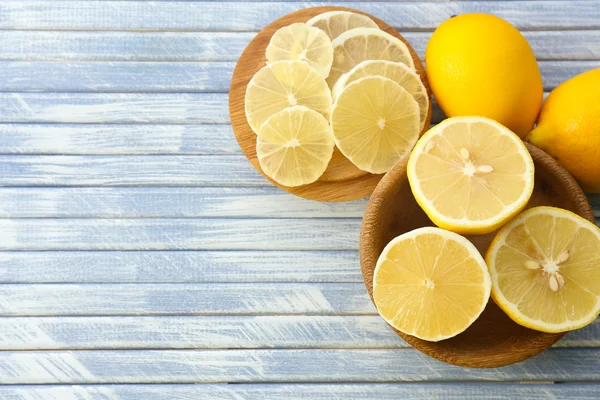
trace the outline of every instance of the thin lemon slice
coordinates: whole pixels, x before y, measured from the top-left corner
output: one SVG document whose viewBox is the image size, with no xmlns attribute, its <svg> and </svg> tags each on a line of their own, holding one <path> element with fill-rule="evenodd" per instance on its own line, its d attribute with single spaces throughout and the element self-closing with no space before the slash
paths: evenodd
<svg viewBox="0 0 600 400">
<path fill-rule="evenodd" d="M 492 296 L 496 303 L 516 322 L 527 327 L 546 332 L 561 332 L 580 328 L 591 323 L 597 316 L 600 310 L 600 229 L 594 224 L 569 211 L 551 207 L 535 207 L 524 212 L 501 229 L 497 234 L 487 251 L 486 258 L 492 280 Z"/>
<path fill-rule="evenodd" d="M 408 154 L 417 140 L 420 132 L 419 113 L 419 108 L 413 97 L 397 83 L 389 79 L 378 76 L 360 78 L 345 87 L 339 96 L 332 110 L 331 119 L 332 131 L 337 145 L 341 152 L 355 165 L 362 170 L 376 174 L 385 173 L 398 161 Z"/>
<path fill-rule="evenodd" d="M 399 39 L 383 31 L 373 28 L 356 28 L 343 33 L 332 42 L 334 50 L 334 57 L 333 62 L 327 82 L 331 88 L 343 74 L 349 72 L 353 67 L 366 60 L 385 60 L 402 63 L 414 69 L 414 62 L 406 44 Z"/>
<path fill-rule="evenodd" d="M 285 60 L 291 60 L 306 61 L 322 75 L 325 79 L 328 75 L 333 61 L 333 49 L 330 38 L 321 30 L 303 23 L 295 23 L 288 26 L 281 28 L 274 33 L 266 50 L 266 57 L 268 63 Z"/>
<path fill-rule="evenodd" d="M 343 33 L 349 30 L 362 27 L 373 28 L 378 28 L 377 24 L 367 16 L 356 13 L 344 11 L 332 11 L 317 15 L 307 22 L 308 25 L 318 28 L 325 32 L 331 40 L 336 38 Z"/>
<path fill-rule="evenodd" d="M 263 123 L 274 114 L 290 106 L 303 105 L 321 113 L 328 119 L 331 107 L 331 93 L 323 77 L 307 63 L 300 61 L 279 61 L 266 66 L 257 72 L 248 84 L 245 96 L 245 111 L 248 122 L 253 131 L 257 133 Z"/>
<path fill-rule="evenodd" d="M 407 171 L 411 189 L 417 201 L 433 222 L 440 227 L 464 234 L 479 234 L 488 233 L 498 228 L 521 211 L 525 206 L 532 194 L 534 182 L 534 165 L 527 149 L 518 136 L 497 122 L 483 117 L 454 117 L 444 121 L 428 131 L 417 143 L 409 159 Z"/>
<path fill-rule="evenodd" d="M 304 106 L 295 106 L 283 110 L 270 117 L 261 127 L 258 133 L 257 144 L 257 155 L 262 170 L 271 178 L 283 186 L 293 187 L 308 184 L 314 182 L 324 173 L 333 154 L 334 144 L 328 121 L 319 113 Z"/>
<path fill-rule="evenodd" d="M 385 248 L 379 258 L 374 272 L 373 285 L 373 297 L 380 315 L 392 326 L 402 332 L 429 341 L 437 341 L 453 337 L 464 331 L 479 317 L 489 300 L 491 285 L 490 277 L 485 262 L 473 244 L 460 235 L 434 227 L 425 227 L 408 232 L 393 239 Z"/>
<path fill-rule="evenodd" d="M 344 87 L 358 79 L 369 76 L 381 76 L 391 79 L 407 90 L 416 101 L 419 106 L 420 114 L 420 128 L 423 129 L 425 125 L 429 110 L 429 97 L 426 89 L 419 76 L 415 71 L 404 64 L 383 60 L 366 60 L 357 65 L 348 72 L 340 77 L 332 89 L 333 100 L 335 101 Z"/>
</svg>

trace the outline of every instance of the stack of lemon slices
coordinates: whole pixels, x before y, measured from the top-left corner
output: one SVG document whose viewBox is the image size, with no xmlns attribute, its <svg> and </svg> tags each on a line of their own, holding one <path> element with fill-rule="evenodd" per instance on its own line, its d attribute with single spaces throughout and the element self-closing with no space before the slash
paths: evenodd
<svg viewBox="0 0 600 400">
<path fill-rule="evenodd" d="M 592 322 L 600 311 L 600 229 L 594 224 L 568 211 L 552 207 L 534 207 L 520 214 L 530 198 L 534 185 L 534 165 L 528 150 L 518 136 L 497 122 L 481 117 L 455 117 L 446 120 L 425 133 L 413 149 L 408 162 L 407 175 L 414 197 L 436 227 L 421 228 L 401 235 L 390 242 L 379 257 L 374 273 L 373 296 L 379 312 L 388 323 L 404 333 L 429 341 L 438 341 L 452 337 L 466 330 L 484 310 L 490 296 L 516 322 L 527 327 L 546 332 L 562 332 L 582 327 Z M 483 258 L 469 240 L 459 234 L 488 234 L 500 228 Z"/>
<path fill-rule="evenodd" d="M 354 164 L 363 171 L 376 174 L 385 173 L 398 161 L 410 153 L 425 125 L 429 107 L 428 93 L 414 67 L 414 62 L 408 47 L 399 39 L 379 29 L 374 21 L 361 14 L 343 11 L 322 13 L 305 23 L 295 23 L 281 28 L 274 33 L 266 50 L 267 65 L 257 72 L 248 84 L 245 97 L 245 112 L 248 123 L 257 136 L 257 155 L 262 171 L 281 186 L 293 187 L 313 183 L 323 175 L 332 157 L 335 146 Z"/>
</svg>

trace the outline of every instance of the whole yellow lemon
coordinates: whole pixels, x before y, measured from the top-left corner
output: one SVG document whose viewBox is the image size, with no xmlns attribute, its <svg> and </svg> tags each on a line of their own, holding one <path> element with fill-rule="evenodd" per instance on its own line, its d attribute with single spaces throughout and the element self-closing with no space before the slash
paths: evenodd
<svg viewBox="0 0 600 400">
<path fill-rule="evenodd" d="M 535 129 L 527 135 L 526 140 L 541 148 L 554 157 L 577 179 L 585 190 L 593 192 L 600 192 L 600 68 L 580 74 L 563 83 L 550 93 L 543 106 Z"/>
<path fill-rule="evenodd" d="M 464 14 L 449 19 L 438 26 L 428 43 L 426 51 L 426 69 L 428 79 L 437 102 L 448 117 L 469 115 L 476 116 L 483 116 L 496 120 L 522 137 L 532 129 L 543 101 L 543 87 L 540 72 L 534 55 L 527 41 L 517 29 L 505 20 L 489 14 Z"/>
</svg>

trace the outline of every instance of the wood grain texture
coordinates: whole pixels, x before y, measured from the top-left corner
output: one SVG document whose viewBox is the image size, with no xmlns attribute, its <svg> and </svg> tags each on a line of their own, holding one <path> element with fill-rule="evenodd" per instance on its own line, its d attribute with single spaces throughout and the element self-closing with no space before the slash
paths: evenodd
<svg viewBox="0 0 600 400">
<path fill-rule="evenodd" d="M 299 348 L 345 348 L 354 349 L 363 348 L 374 349 L 409 348 L 408 344 L 392 331 L 382 318 L 377 315 L 341 316 L 290 315 L 286 316 L 215 316 L 107 317 L 20 317 L 0 318 L 0 350 L 66 350 L 91 349 L 203 349 L 278 348 L 282 349 Z M 586 327 L 569 333 L 553 347 L 600 347 L 600 321 Z"/>
<path fill-rule="evenodd" d="M 527 362 L 496 369 L 479 370 L 455 367 L 427 357 L 412 349 L 393 349 L 389 350 L 153 350 L 58 351 L 0 352 L 0 381 L 5 384 L 110 383 L 188 383 L 299 382 L 396 382 L 461 381 L 465 382 L 508 381 L 592 381 L 600 379 L 600 349 L 551 349 Z"/>
<path fill-rule="evenodd" d="M 219 315 L 241 314 L 250 315 L 308 314 L 321 315 L 354 314 L 374 314 L 376 311 L 362 285 L 358 283 L 208 283 L 204 284 L 47 284 L 40 285 L 14 284 L 0 285 L 0 316 L 53 316 L 84 315 Z"/>
<path fill-rule="evenodd" d="M 256 134 L 249 125 L 246 116 L 245 94 L 249 82 L 258 71 L 266 65 L 265 52 L 271 38 L 277 30 L 292 23 L 305 22 L 315 16 L 325 12 L 334 11 L 343 11 L 358 12 L 353 9 L 337 7 L 313 7 L 297 11 L 280 18 L 266 26 L 248 45 L 242 54 L 234 70 L 230 86 L 229 109 L 232 126 L 237 140 L 242 150 L 252 165 L 270 182 L 286 191 L 304 198 L 320 201 L 346 201 L 359 199 L 369 196 L 383 175 L 379 174 L 371 174 L 359 169 L 348 160 L 338 149 L 334 150 L 333 156 L 324 174 L 314 183 L 297 187 L 286 187 L 273 180 L 262 171 L 256 152 Z M 395 30 L 383 21 L 376 18 L 371 15 L 365 14 L 378 25 L 380 29 L 397 38 L 406 44 L 414 62 L 416 71 L 428 93 L 429 100 L 429 107 L 423 131 L 427 130 L 431 122 L 432 113 L 431 94 L 423 65 L 409 43 Z"/>
<path fill-rule="evenodd" d="M 32 61 L 0 61 L 0 75 L 4 77 L 0 82 L 0 92 L 26 92 L 30 91 L 43 92 L 123 93 L 228 93 L 235 64 L 231 62 L 124 62 L 68 61 L 62 62 Z M 545 90 L 550 91 L 566 80 L 583 72 L 600 67 L 600 61 L 538 61 L 543 80 Z M 241 70 L 248 74 L 248 81 L 255 71 L 246 64 L 242 64 Z M 258 49 L 254 50 L 252 54 L 264 54 L 268 40 Z M 262 40 L 260 34 L 256 40 Z M 241 62 L 247 59 L 242 56 Z"/>
<path fill-rule="evenodd" d="M 101 94 L 85 93 L 0 93 L 0 122 L 16 123 L 31 122 L 49 122 L 85 124 L 93 123 L 126 124 L 229 124 L 226 94 Z"/>
<path fill-rule="evenodd" d="M 281 16 L 300 9 L 322 5 L 341 6 L 349 4 L 340 1 L 324 2 L 251 2 L 153 1 L 127 1 L 116 3 L 112 1 L 89 1 L 61 0 L 49 2 L 39 0 L 17 1 L 5 1 L 0 4 L 0 29 L 149 31 L 160 30 L 178 31 L 185 30 L 218 31 L 257 31 Z M 595 1 L 567 0 L 553 1 L 522 1 L 518 3 L 510 1 L 386 2 L 351 2 L 351 7 L 384 19 L 392 26 L 401 30 L 431 30 L 453 15 L 475 12 L 485 12 L 494 14 L 507 20 L 522 30 L 534 30 L 564 28 L 589 29 L 600 29 L 600 11 Z"/>
<path fill-rule="evenodd" d="M 33 124 L 18 123 L 14 124 L 0 124 L 0 154 L 28 154 L 39 155 L 43 154 L 66 155 L 200 155 L 241 155 L 242 153 L 235 139 L 231 126 L 210 124 L 196 125 L 155 124 L 151 125 L 135 124 L 71 124 L 49 123 Z"/>
<path fill-rule="evenodd" d="M 39 251 L 32 252 L 24 251 L 0 252 L 0 281 L 4 283 L 200 283 L 219 282 L 226 283 L 275 282 L 362 282 L 362 276 L 358 267 L 358 250 L 332 251 L 314 251 L 310 250 L 294 251 L 263 251 L 221 250 L 217 251 Z"/>
<path fill-rule="evenodd" d="M 80 385 L 74 386 L 58 385 L 0 386 L 0 395 L 6 400 L 21 400 L 25 399 L 46 400 L 63 400 L 70 399 L 104 400 L 108 399 L 123 400 L 162 400 L 166 398 L 175 398 L 179 400 L 195 400 L 205 398 L 213 400 L 303 400 L 307 399 L 316 400 L 344 399 L 351 400 L 395 400 L 399 399 L 426 400 L 433 399 L 464 400 L 514 399 L 521 398 L 532 400 L 563 399 L 596 400 L 600 392 L 600 386 L 595 384 L 576 385 L 572 384 L 538 384 L 534 385 L 520 384 L 416 384 L 384 384 L 371 383 L 367 384 L 215 384 L 111 385 Z"/>
<path fill-rule="evenodd" d="M 526 359 L 542 352 L 562 337 L 564 333 L 549 334 L 525 328 L 510 319 L 491 299 L 486 308 L 476 321 L 462 333 L 449 339 L 438 342 L 428 342 L 394 329 L 405 340 L 415 348 L 430 356 L 452 364 L 474 368 L 486 368 L 499 367 L 518 362 Z M 397 164 L 385 177 L 378 186 L 368 203 L 361 229 L 360 254 L 361 266 L 366 287 L 373 300 L 373 274 L 379 257 L 384 248 L 393 238 L 419 227 L 434 225 L 417 203 L 411 191 L 406 172 L 408 160 Z M 591 206 L 582 190 L 572 177 L 555 159 L 536 147 L 525 143 L 535 165 L 535 186 L 526 208 L 542 205 L 554 206 L 569 210 L 593 222 L 595 221 Z M 466 236 L 483 255 L 496 233 Z"/>
<path fill-rule="evenodd" d="M 244 156 L 60 156 L 0 155 L 0 186 L 100 186 L 196 186 L 215 187 L 226 186 L 249 187 L 271 187 L 249 164 Z"/>
<path fill-rule="evenodd" d="M 255 32 L 143 32 L 45 31 L 26 30 L 10 31 L 0 31 L 0 41 L 4 44 L 0 50 L 0 60 L 7 61 L 160 61 L 187 62 L 192 61 L 207 62 L 236 62 L 246 46 L 256 34 Z M 527 31 L 522 33 L 531 46 L 538 60 L 600 60 L 600 30 L 550 30 L 548 31 Z M 426 45 L 432 32 L 401 32 L 414 48 L 420 58 L 424 59 Z"/>
<path fill-rule="evenodd" d="M 361 218 L 367 201 L 363 199 L 337 205 L 328 203 L 305 200 L 284 192 L 274 187 L 236 188 L 142 187 L 128 187 L 120 188 L 98 187 L 59 188 L 26 187 L 22 188 L 0 188 L 0 218 L 164 218 L 231 217 L 254 218 Z"/>
<path fill-rule="evenodd" d="M 357 250 L 361 219 L 225 219 L 207 218 L 209 219 L 6 219 L 0 221 L 0 250 L 213 250 Z"/>
</svg>

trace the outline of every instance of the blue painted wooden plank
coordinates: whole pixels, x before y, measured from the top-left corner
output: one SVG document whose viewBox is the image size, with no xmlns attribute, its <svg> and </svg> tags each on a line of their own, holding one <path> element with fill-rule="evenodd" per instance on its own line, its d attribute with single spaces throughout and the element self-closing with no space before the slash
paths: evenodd
<svg viewBox="0 0 600 400">
<path fill-rule="evenodd" d="M 187 349 L 295 348 L 366 348 L 375 349 L 406 348 L 410 347 L 377 315 L 313 316 L 290 315 L 286 316 L 172 316 L 150 317 L 16 317 L 0 318 L 0 350 L 61 350 L 94 349 Z M 600 347 L 600 320 L 582 329 L 570 332 L 553 347 Z"/>
<path fill-rule="evenodd" d="M 492 13 L 504 18 L 521 29 L 530 30 L 569 28 L 586 29 L 600 28 L 600 9 L 595 1 L 522 1 L 517 7 L 513 1 L 495 2 L 483 1 L 415 2 L 337 2 L 194 2 L 182 1 L 166 2 L 128 1 L 115 3 L 111 1 L 57 1 L 49 2 L 38 1 L 9 1 L 0 4 L 0 29 L 86 30 L 129 30 L 138 31 L 167 30 L 242 31 L 256 31 L 281 16 L 296 10 L 319 5 L 346 5 L 367 12 L 384 19 L 392 26 L 404 29 L 432 29 L 453 15 L 474 12 Z"/>
<path fill-rule="evenodd" d="M 98 155 L 130 155 L 139 154 L 144 155 L 155 154 L 159 155 L 170 154 L 211 155 L 242 154 L 230 125 L 159 125 L 137 124 L 22 124 L 0 124 L 0 154 L 43 154 Z"/>
<path fill-rule="evenodd" d="M 272 186 L 269 182 L 255 170 L 244 156 L 68 156 L 34 156 L 6 155 L 0 157 L 0 186 L 97 186 L 101 185 L 110 186 L 231 186 L 241 187 L 262 186 Z"/>
<path fill-rule="evenodd" d="M 59 62 L 0 61 L 0 74 L 3 78 L 0 82 L 0 92 L 77 92 L 112 93 L 228 93 L 235 63 L 229 62 Z M 568 79 L 583 72 L 600 67 L 600 61 L 540 61 L 539 64 L 543 79 L 545 90 L 549 91 Z"/>
<path fill-rule="evenodd" d="M 242 314 L 250 315 L 297 314 L 332 315 L 347 314 L 376 314 L 375 309 L 363 283 L 209 283 L 205 284 L 46 284 L 39 285 L 19 284 L 8 284 L 0 285 L 0 315 L 5 316 L 134 315 L 219 315 Z"/>
<path fill-rule="evenodd" d="M 357 250 L 361 219 L 224 219 L 210 218 L 208 219 L 10 219 L 0 220 L 0 250 L 205 250 Z"/>
<path fill-rule="evenodd" d="M 11 61 L 211 61 L 226 61 L 235 62 L 251 39 L 255 36 L 255 32 L 126 32 L 50 31 L 6 31 L 0 31 L 0 42 L 4 43 L 0 51 L 0 60 Z M 538 60 L 600 60 L 600 30 L 567 30 L 565 31 L 523 31 Z M 432 32 L 403 32 L 403 36 L 408 40 L 423 60 L 426 46 Z"/>
<path fill-rule="evenodd" d="M 92 188 L 0 188 L 0 218 L 91 218 L 206 217 L 330 218 L 361 218 L 366 205 L 366 199 L 340 203 L 333 203 L 310 201 L 290 194 L 273 186 L 261 188 L 129 188 L 110 188 L 106 187 Z"/>
<path fill-rule="evenodd" d="M 176 398 L 180 400 L 194 400 L 206 398 L 213 400 L 303 400 L 307 399 L 316 400 L 344 399 L 349 400 L 395 400 L 399 399 L 426 400 L 430 399 L 461 400 L 516 399 L 540 400 L 555 399 L 588 400 L 597 400 L 600 395 L 600 385 L 592 384 L 579 385 L 569 384 L 554 385 L 550 384 L 460 384 L 415 384 L 351 384 L 342 384 L 206 384 L 200 385 L 196 384 L 110 385 L 41 385 L 19 386 L 0 386 L 0 395 L 7 400 L 33 399 L 38 400 L 62 400 L 71 399 L 104 400 L 108 399 L 123 400 L 163 400 L 167 398 Z"/>
<path fill-rule="evenodd" d="M 265 316 L 123 317 L 23 317 L 0 318 L 0 350 L 54 350 L 77 349 L 181 349 L 294 348 L 405 348 L 409 347 L 397 334 L 393 332 L 381 317 L 373 315 L 357 316 Z"/>
<path fill-rule="evenodd" d="M 180 283 L 223 282 L 363 282 L 358 262 L 358 251 L 246 251 L 48 251 L 22 252 L 18 251 L 0 252 L 0 282 L 7 283 Z"/>
<path fill-rule="evenodd" d="M 79 93 L 0 93 L 0 122 L 17 123 L 37 122 L 122 124 L 229 124 L 228 94 L 101 94 Z"/>
<path fill-rule="evenodd" d="M 300 382 L 346 382 L 461 381 L 592 381 L 600 379 L 600 349 L 551 349 L 530 360 L 502 368 L 486 369 L 472 369 L 455 367 L 430 358 L 415 350 L 405 349 L 389 350 L 207 350 L 105 351 L 33 352 L 0 352 L 0 381 L 7 384 L 70 383 L 174 383 Z"/>
</svg>

